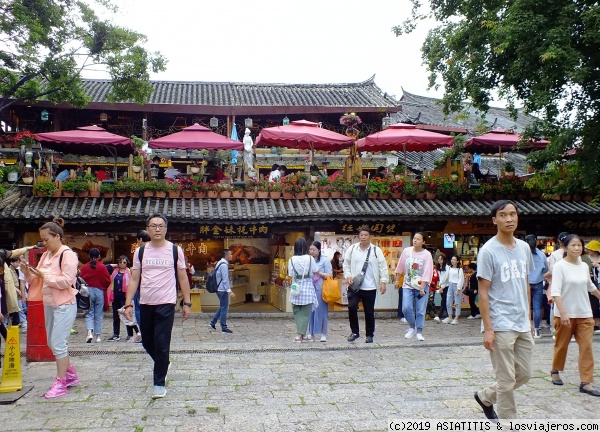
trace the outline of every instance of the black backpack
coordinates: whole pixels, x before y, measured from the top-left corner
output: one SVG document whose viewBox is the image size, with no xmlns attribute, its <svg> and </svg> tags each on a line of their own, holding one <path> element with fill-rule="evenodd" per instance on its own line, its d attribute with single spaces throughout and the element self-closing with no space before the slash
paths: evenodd
<svg viewBox="0 0 600 432">
<path fill-rule="evenodd" d="M 226 264 L 222 262 L 218 264 L 217 265 L 216 267 L 213 271 L 208 273 L 206 279 L 206 291 L 210 293 L 216 293 L 218 290 L 219 285 L 220 287 L 220 282 L 217 282 L 217 271 L 220 266 Z"/>
</svg>

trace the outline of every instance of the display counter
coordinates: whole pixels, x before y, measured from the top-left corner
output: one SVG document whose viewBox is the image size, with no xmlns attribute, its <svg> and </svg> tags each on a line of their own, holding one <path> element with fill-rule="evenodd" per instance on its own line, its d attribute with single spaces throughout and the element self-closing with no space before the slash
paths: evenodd
<svg viewBox="0 0 600 432">
<path fill-rule="evenodd" d="M 267 290 L 266 297 L 267 295 L 267 301 L 278 309 L 284 312 L 292 312 L 292 305 L 289 300 L 290 291 L 290 287 L 284 287 L 273 283 L 269 283 Z"/>
<path fill-rule="evenodd" d="M 249 286 L 249 270 L 244 268 L 240 269 L 229 270 L 229 274 L 231 289 L 236 298 L 230 299 L 230 306 L 244 303 Z M 219 307 L 219 299 L 216 293 L 210 293 L 205 290 L 205 276 L 198 277 L 194 276 L 192 279 L 196 288 L 191 291 L 192 295 L 192 303 L 194 306 L 194 299 L 199 298 L 199 303 L 204 307 Z"/>
</svg>

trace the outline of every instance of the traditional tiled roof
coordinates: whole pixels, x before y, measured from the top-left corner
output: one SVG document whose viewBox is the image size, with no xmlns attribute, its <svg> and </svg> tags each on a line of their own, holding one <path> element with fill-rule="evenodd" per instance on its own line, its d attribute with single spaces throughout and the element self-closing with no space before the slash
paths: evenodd
<svg viewBox="0 0 600 432">
<path fill-rule="evenodd" d="M 477 126 L 481 126 L 481 112 L 475 110 L 472 106 L 465 104 L 464 111 L 460 113 L 453 113 L 447 116 L 444 116 L 441 100 L 434 98 L 416 95 L 408 92 L 403 89 L 403 95 L 399 104 L 401 107 L 402 111 L 398 113 L 398 120 L 402 122 L 465 129 L 473 134 Z M 519 111 L 518 117 L 516 122 L 512 119 L 508 110 L 503 108 L 491 107 L 485 116 L 486 125 L 491 129 L 496 128 L 513 129 L 520 132 L 529 124 L 536 119 Z M 467 116 L 463 115 L 466 111 L 470 114 Z"/>
<path fill-rule="evenodd" d="M 395 111 L 398 101 L 385 93 L 374 83 L 374 76 L 364 81 L 357 83 L 313 84 L 284 84 L 229 82 L 194 82 L 172 81 L 151 81 L 154 90 L 147 105 L 186 105 L 216 107 L 335 107 L 338 111 L 351 108 L 356 111 L 363 109 L 389 108 Z M 111 80 L 83 79 L 83 87 L 94 103 L 107 103 L 106 97 L 111 88 Z"/>
<path fill-rule="evenodd" d="M 413 200 L 391 199 L 386 200 L 334 199 L 273 200 L 269 199 L 210 199 L 102 198 L 41 198 L 23 196 L 0 210 L 0 218 L 6 223 L 19 221 L 37 223 L 48 220 L 49 215 L 62 215 L 70 224 L 85 223 L 98 223 L 139 222 L 154 213 L 161 213 L 175 223 L 269 223 L 318 221 L 344 221 L 359 220 L 363 222 L 374 220 L 418 220 L 460 217 L 488 217 L 492 201 Z M 600 216 L 600 207 L 593 207 L 583 202 L 563 202 L 532 200 L 518 200 L 521 216 L 562 215 L 585 216 Z"/>
<path fill-rule="evenodd" d="M 506 152 L 501 160 L 498 155 L 481 155 L 482 162 L 480 168 L 483 173 L 495 176 L 499 175 L 499 170 L 505 162 L 509 161 L 513 163 L 515 167 L 515 172 L 518 177 L 527 174 L 526 163 L 526 156 L 518 153 Z M 443 155 L 444 149 L 438 149 L 430 152 L 406 152 L 406 165 L 411 169 L 419 166 L 426 171 L 432 171 L 435 167 L 433 163 Z M 404 164 L 404 153 L 396 151 L 395 155 L 398 156 L 398 162 Z"/>
</svg>

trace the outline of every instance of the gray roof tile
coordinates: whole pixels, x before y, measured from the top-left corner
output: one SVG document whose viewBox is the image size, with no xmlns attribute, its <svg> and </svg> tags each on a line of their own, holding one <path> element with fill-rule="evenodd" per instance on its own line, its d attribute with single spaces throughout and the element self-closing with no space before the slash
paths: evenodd
<svg viewBox="0 0 600 432">
<path fill-rule="evenodd" d="M 148 104 L 215 106 L 234 107 L 258 107 L 319 106 L 323 107 L 388 108 L 397 108 L 397 101 L 385 93 L 374 83 L 374 76 L 364 81 L 357 83 L 311 84 L 288 84 L 225 82 L 190 82 L 168 81 L 151 81 L 154 90 Z M 107 103 L 106 97 L 111 87 L 111 80 L 83 79 L 83 87 L 94 103 Z"/>
<path fill-rule="evenodd" d="M 452 113 L 447 116 L 444 115 L 440 99 L 416 95 L 408 92 L 403 89 L 403 95 L 399 103 L 401 107 L 402 111 L 398 113 L 399 121 L 419 124 L 462 128 L 470 131 L 468 132 L 474 133 L 476 128 L 481 122 L 481 113 L 477 111 L 469 104 L 465 104 L 465 111 L 470 114 L 467 116 L 456 113 Z M 508 110 L 503 108 L 491 107 L 485 116 L 485 120 L 488 127 L 493 128 L 499 127 L 507 129 L 514 129 L 520 132 L 536 118 L 526 115 L 520 110 L 516 122 L 511 118 Z"/>
<path fill-rule="evenodd" d="M 264 199 L 167 199 L 145 198 L 40 198 L 23 196 L 17 199 L 4 200 L 5 205 L 0 211 L 0 217 L 5 223 L 23 220 L 38 222 L 46 221 L 49 215 L 62 215 L 67 218 L 69 223 L 109 223 L 131 221 L 138 221 L 156 212 L 162 213 L 174 222 L 195 223 L 206 221 L 213 223 L 232 223 L 248 221 L 270 223 L 313 220 L 317 221 L 348 220 L 359 218 L 363 221 L 388 219 L 405 220 L 418 218 L 477 217 L 487 217 L 492 201 L 408 200 L 395 199 L 383 200 L 331 199 L 282 200 Z M 518 201 L 521 214 L 525 216 L 548 215 L 600 216 L 600 207 L 593 207 L 583 202 L 564 202 L 533 200 Z"/>
</svg>

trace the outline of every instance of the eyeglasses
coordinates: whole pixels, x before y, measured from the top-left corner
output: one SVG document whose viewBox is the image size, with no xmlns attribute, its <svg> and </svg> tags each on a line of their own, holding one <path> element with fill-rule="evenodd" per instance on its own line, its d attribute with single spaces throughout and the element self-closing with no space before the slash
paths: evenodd
<svg viewBox="0 0 600 432">
<path fill-rule="evenodd" d="M 166 228 L 166 225 L 162 224 L 160 225 L 152 224 L 148 226 L 148 228 L 156 230 L 156 229 L 160 229 L 161 230 Z"/>
</svg>

